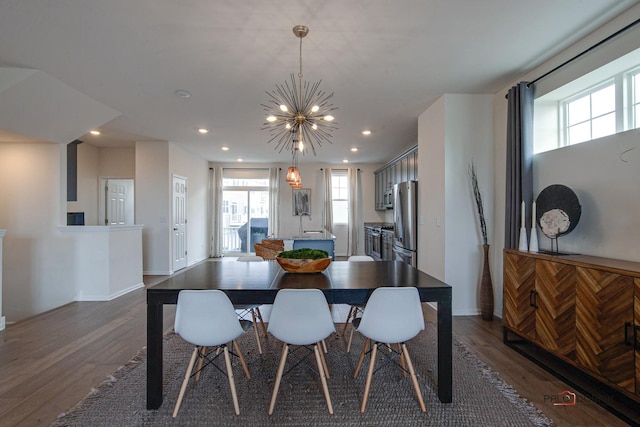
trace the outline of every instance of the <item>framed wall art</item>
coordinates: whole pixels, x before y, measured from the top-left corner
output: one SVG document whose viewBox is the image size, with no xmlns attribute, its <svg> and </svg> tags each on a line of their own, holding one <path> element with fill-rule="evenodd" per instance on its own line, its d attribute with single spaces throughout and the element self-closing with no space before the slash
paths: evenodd
<svg viewBox="0 0 640 427">
<path fill-rule="evenodd" d="M 303 188 L 301 189 L 293 189 L 293 216 L 311 215 L 311 189 L 307 188 Z"/>
</svg>

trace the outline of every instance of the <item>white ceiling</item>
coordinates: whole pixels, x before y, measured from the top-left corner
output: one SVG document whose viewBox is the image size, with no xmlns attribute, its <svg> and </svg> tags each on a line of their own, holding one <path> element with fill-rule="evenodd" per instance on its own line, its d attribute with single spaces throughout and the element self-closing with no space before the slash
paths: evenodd
<svg viewBox="0 0 640 427">
<path fill-rule="evenodd" d="M 30 68 L 40 70 L 83 94 L 119 112 L 119 116 L 100 127 L 101 137 L 82 136 L 83 141 L 96 145 L 123 145 L 136 140 L 164 140 L 174 142 L 212 161 L 235 161 L 239 156 L 247 162 L 288 162 L 291 154 L 275 152 L 267 131 L 260 131 L 265 117 L 261 104 L 269 101 L 266 94 L 298 70 L 298 40 L 290 30 L 299 23 L 311 29 L 303 44 L 304 80 L 322 80 L 322 89 L 335 93 L 333 100 L 338 130 L 334 132 L 333 144 L 320 147 L 316 158 L 309 154 L 300 162 L 342 163 L 345 158 L 357 163 L 385 162 L 417 143 L 417 117 L 443 93 L 496 93 L 514 80 L 638 2 L 634 0 L 327 0 L 243 0 L 239 1 L 193 0 L 0 0 L 0 67 Z M 174 92 L 180 89 L 193 93 L 190 99 L 178 98 Z M 211 129 L 204 137 L 196 131 L 202 126 Z M 366 138 L 359 133 L 368 127 L 374 134 Z M 224 144 L 232 148 L 227 153 L 219 150 Z M 353 146 L 360 148 L 358 154 L 348 151 Z"/>
</svg>

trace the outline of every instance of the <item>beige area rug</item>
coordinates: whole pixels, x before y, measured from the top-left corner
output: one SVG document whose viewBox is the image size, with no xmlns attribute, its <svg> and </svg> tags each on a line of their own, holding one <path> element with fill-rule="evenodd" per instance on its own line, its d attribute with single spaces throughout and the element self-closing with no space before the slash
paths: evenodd
<svg viewBox="0 0 640 427">
<path fill-rule="evenodd" d="M 234 357 L 234 371 L 241 415 L 235 416 L 227 378 L 214 368 L 208 366 L 199 382 L 190 382 L 177 419 L 171 417 L 192 348 L 175 334 L 166 335 L 164 345 L 164 402 L 158 410 L 146 410 L 146 360 L 144 348 L 131 362 L 121 368 L 67 413 L 61 415 L 53 426 L 210 426 L 218 425 L 257 426 L 544 426 L 554 425 L 552 421 L 521 397 L 454 337 L 453 360 L 454 381 L 453 388 L 453 403 L 443 404 L 437 399 L 436 325 L 427 323 L 427 329 L 407 343 L 427 408 L 427 414 L 420 411 L 410 379 L 402 376 L 401 371 L 389 364 L 374 375 L 366 413 L 359 413 L 366 374 L 366 365 L 356 380 L 352 376 L 364 339 L 356 334 L 351 353 L 345 353 L 346 338 L 334 333 L 327 341 L 329 352 L 326 357 L 331 377 L 328 384 L 334 408 L 334 416 L 328 413 L 318 376 L 300 364 L 283 378 L 274 414 L 269 416 L 267 412 L 282 344 L 272 337 L 263 341 L 264 355 L 259 355 L 252 331 L 243 335 L 239 341 L 252 375 L 251 381 L 246 379 L 238 360 Z M 220 358 L 220 365 L 224 371 L 224 359 Z"/>
</svg>

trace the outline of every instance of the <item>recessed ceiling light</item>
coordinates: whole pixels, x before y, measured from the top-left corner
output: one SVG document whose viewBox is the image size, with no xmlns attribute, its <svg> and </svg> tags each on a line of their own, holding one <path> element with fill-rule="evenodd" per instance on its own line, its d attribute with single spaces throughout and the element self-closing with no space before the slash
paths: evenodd
<svg viewBox="0 0 640 427">
<path fill-rule="evenodd" d="M 224 151 L 228 151 L 229 149 L 229 147 L 228 146 L 224 146 L 220 148 Z"/>
<path fill-rule="evenodd" d="M 364 130 L 363 129 L 362 134 L 366 136 L 371 135 L 372 131 L 370 130 Z"/>
<path fill-rule="evenodd" d="M 191 93 L 189 91 L 185 90 L 176 90 L 174 93 L 177 97 L 185 99 L 187 99 L 191 97 Z"/>
<path fill-rule="evenodd" d="M 349 160 L 348 159 L 344 159 L 343 162 L 344 163 L 349 163 Z"/>
<path fill-rule="evenodd" d="M 95 136 L 100 135 L 101 133 L 100 131 L 96 130 L 91 130 L 90 133 L 91 134 Z"/>
<path fill-rule="evenodd" d="M 204 128 L 199 128 L 198 131 L 200 134 L 206 134 L 210 131 L 208 129 Z"/>
<path fill-rule="evenodd" d="M 352 147 L 350 150 L 350 151 L 355 152 L 357 152 L 359 149 L 356 147 Z"/>
<path fill-rule="evenodd" d="M 237 158 L 238 163 L 239 162 L 243 162 L 243 159 L 241 158 Z"/>
</svg>

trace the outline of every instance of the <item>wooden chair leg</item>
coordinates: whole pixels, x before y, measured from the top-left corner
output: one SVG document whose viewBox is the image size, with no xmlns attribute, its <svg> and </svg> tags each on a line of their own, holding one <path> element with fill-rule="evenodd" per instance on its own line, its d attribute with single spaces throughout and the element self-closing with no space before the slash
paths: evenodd
<svg viewBox="0 0 640 427">
<path fill-rule="evenodd" d="M 228 378 L 233 400 L 234 407 L 236 415 L 239 415 L 240 411 L 239 410 L 239 405 L 238 400 L 232 368 L 229 351 L 227 346 L 224 346 L 224 354 L 227 373 Z"/>
<path fill-rule="evenodd" d="M 364 345 L 358 360 L 356 368 L 354 372 L 354 378 L 356 378 L 358 374 L 364 359 L 365 354 L 367 350 L 370 345 L 371 339 L 367 338 Z"/>
<path fill-rule="evenodd" d="M 354 333 L 355 327 L 354 329 L 353 324 L 350 332 L 348 343 L 346 351 L 348 353 L 350 352 L 350 348 L 351 346 Z"/>
<path fill-rule="evenodd" d="M 254 310 L 256 310 L 256 313 L 260 321 L 261 327 L 262 328 L 265 339 L 268 339 L 268 335 L 266 326 L 260 311 L 259 307 L 258 307 Z"/>
<path fill-rule="evenodd" d="M 199 348 L 195 347 L 190 360 L 178 397 L 174 410 L 173 414 L 173 418 L 176 417 L 181 405 L 190 376 L 198 353 L 198 349 Z"/>
<path fill-rule="evenodd" d="M 378 343 L 374 342 L 371 354 L 371 358 L 367 378 L 365 384 L 365 389 L 362 403 L 361 408 L 361 413 L 365 412 L 368 396 L 370 389 L 371 381 L 376 359 L 377 351 L 377 344 Z"/>
<path fill-rule="evenodd" d="M 250 373 L 246 364 L 242 353 L 238 343 L 237 344 L 237 340 L 233 340 L 232 344 L 233 342 L 234 349 L 238 355 L 241 364 L 247 378 L 251 380 L 251 376 Z"/>
<path fill-rule="evenodd" d="M 276 399 L 285 365 L 288 353 L 288 344 L 283 342 L 283 347 L 280 364 L 279 365 L 275 381 L 274 388 L 272 395 L 271 403 L 270 404 L 268 414 L 272 415 L 275 405 Z"/>
<path fill-rule="evenodd" d="M 314 345 L 314 351 L 318 368 L 325 397 L 329 413 L 333 415 L 333 410 L 328 388 L 325 373 L 326 366 L 324 366 L 320 350 L 318 348 L 318 344 Z"/>
<path fill-rule="evenodd" d="M 252 327 L 253 327 L 259 352 L 261 354 L 263 353 L 262 350 L 259 334 L 257 327 L 256 318 L 254 309 L 251 309 L 250 311 L 252 318 L 253 323 Z"/>
<path fill-rule="evenodd" d="M 341 334 L 343 336 L 345 335 L 347 327 L 348 327 L 351 316 L 354 309 L 354 306 L 350 306 L 350 309 L 345 323 Z"/>
<path fill-rule="evenodd" d="M 411 360 L 405 343 L 402 344 L 403 353 L 406 357 L 406 361 L 411 377 L 413 384 L 419 403 L 422 412 L 426 412 L 426 408 L 419 386 Z"/>
<path fill-rule="evenodd" d="M 323 350 L 324 353 L 328 353 L 327 345 L 326 344 L 325 340 L 323 340 L 321 341 Z"/>
<path fill-rule="evenodd" d="M 198 360 L 197 369 L 196 367 L 197 373 L 195 379 L 197 381 L 199 381 L 201 375 L 201 371 L 204 359 L 203 357 L 199 357 Z M 203 354 L 207 353 L 206 352 L 207 347 L 203 347 L 205 346 L 201 347 L 201 353 Z"/>
<path fill-rule="evenodd" d="M 404 358 L 404 353 L 401 347 L 401 343 L 397 343 L 397 348 L 400 355 L 400 363 L 402 370 L 403 377 L 407 378 L 406 377 L 406 370 Z"/>
<path fill-rule="evenodd" d="M 321 360 L 325 374 L 327 378 L 330 378 L 329 372 L 323 352 L 320 352 Z"/>
</svg>

